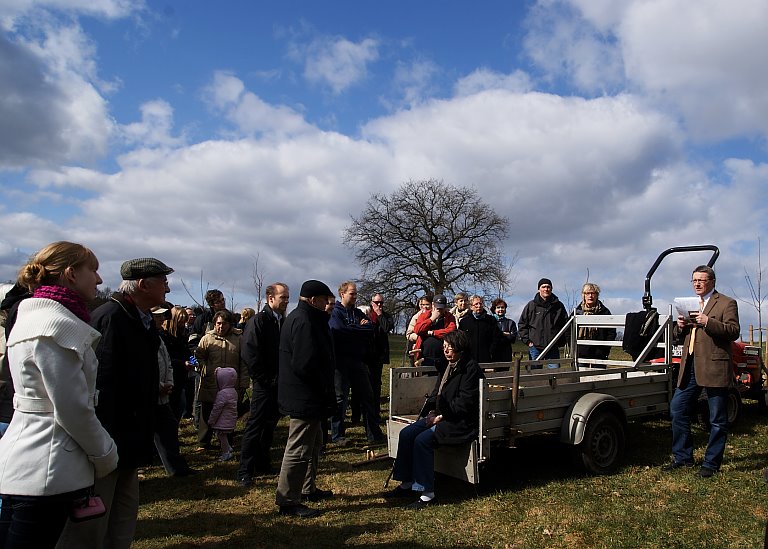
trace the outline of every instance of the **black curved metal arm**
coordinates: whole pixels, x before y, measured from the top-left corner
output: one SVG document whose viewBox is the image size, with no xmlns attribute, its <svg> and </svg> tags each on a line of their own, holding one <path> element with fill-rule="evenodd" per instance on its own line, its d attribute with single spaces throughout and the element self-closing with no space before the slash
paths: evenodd
<svg viewBox="0 0 768 549">
<path fill-rule="evenodd" d="M 673 253 L 701 251 L 712 251 L 713 253 L 707 265 L 713 267 L 720 253 L 718 247 L 714 245 L 697 245 L 693 246 L 687 246 L 673 247 L 666 250 L 660 254 L 647 274 L 645 280 L 645 291 L 642 300 L 643 306 L 646 311 L 652 309 L 652 297 L 650 291 L 650 284 L 651 278 L 665 257 Z"/>
</svg>

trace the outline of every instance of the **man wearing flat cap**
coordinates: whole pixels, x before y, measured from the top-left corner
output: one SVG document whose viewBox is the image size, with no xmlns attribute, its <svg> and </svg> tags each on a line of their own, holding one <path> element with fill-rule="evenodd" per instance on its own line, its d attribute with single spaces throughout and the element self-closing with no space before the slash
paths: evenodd
<svg viewBox="0 0 768 549">
<path fill-rule="evenodd" d="M 119 456 L 118 468 L 111 474 L 96 481 L 95 490 L 105 503 L 107 514 L 102 518 L 76 523 L 69 521 L 59 542 L 59 547 L 98 547 L 129 548 L 133 539 L 136 525 L 139 500 L 138 467 L 151 465 L 154 454 L 154 411 L 158 401 L 159 383 L 158 362 L 159 334 L 154 327 L 151 309 L 165 302 L 165 296 L 169 291 L 167 277 L 174 270 L 153 257 L 125 261 L 120 270 L 122 281 L 116 293 L 105 303 L 92 312 L 90 324 L 102 334 L 96 349 L 99 362 L 97 377 L 96 415 L 116 443 Z"/>
<path fill-rule="evenodd" d="M 335 406 L 334 374 L 335 362 L 333 343 L 329 327 L 326 307 L 334 294 L 322 281 L 308 280 L 302 284 L 298 306 L 286 317 L 280 333 L 278 388 L 278 401 L 280 412 L 290 418 L 288 437 L 278 481 L 276 500 L 280 514 L 307 518 L 319 515 L 319 510 L 304 506 L 303 501 L 314 502 L 334 496 L 331 491 L 317 488 L 316 479 L 319 457 L 323 439 L 323 420 L 331 415 Z"/>
</svg>

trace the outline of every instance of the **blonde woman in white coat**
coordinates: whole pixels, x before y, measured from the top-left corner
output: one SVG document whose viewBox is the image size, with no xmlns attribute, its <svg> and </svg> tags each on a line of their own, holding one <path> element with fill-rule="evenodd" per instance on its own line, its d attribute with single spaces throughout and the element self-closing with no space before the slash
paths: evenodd
<svg viewBox="0 0 768 549">
<path fill-rule="evenodd" d="M 85 303 L 93 299 L 102 280 L 97 273 L 98 261 L 88 248 L 70 242 L 57 242 L 44 247 L 20 270 L 18 282 L 33 291 L 33 296 L 20 303 L 16 322 L 7 341 L 7 350 L 15 391 L 13 420 L 0 442 L 0 495 L 3 499 L 0 514 L 0 547 L 54 547 L 63 529 L 74 501 L 85 496 L 95 477 L 104 476 L 116 468 L 118 459 L 116 446 L 95 415 L 97 361 L 93 348 L 101 335 L 88 324 L 89 316 Z"/>
</svg>

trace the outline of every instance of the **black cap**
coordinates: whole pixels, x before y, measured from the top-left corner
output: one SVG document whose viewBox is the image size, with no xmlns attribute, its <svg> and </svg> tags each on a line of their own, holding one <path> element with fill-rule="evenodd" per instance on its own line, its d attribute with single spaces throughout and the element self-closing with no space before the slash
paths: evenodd
<svg viewBox="0 0 768 549">
<path fill-rule="evenodd" d="M 447 299 L 444 295 L 440 294 L 436 294 L 438 295 L 435 295 L 432 302 L 434 307 L 437 309 L 443 309 L 447 307 Z"/>
<path fill-rule="evenodd" d="M 542 285 L 547 284 L 552 287 L 552 283 L 550 279 L 546 278 L 541 278 L 538 283 L 537 288 L 540 288 Z"/>
<path fill-rule="evenodd" d="M 125 261 L 121 266 L 120 273 L 123 280 L 137 280 L 156 276 L 167 275 L 174 272 L 174 270 L 155 258 L 138 258 Z"/>
<path fill-rule="evenodd" d="M 320 281 L 316 280 L 307 280 L 302 284 L 300 292 L 301 297 L 309 298 L 319 296 L 334 296 L 334 295 L 327 285 Z"/>
</svg>

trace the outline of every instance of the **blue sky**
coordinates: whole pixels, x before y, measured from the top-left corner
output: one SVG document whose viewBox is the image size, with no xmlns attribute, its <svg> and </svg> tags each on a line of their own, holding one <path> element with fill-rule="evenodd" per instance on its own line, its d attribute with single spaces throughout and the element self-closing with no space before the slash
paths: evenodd
<svg viewBox="0 0 768 549">
<path fill-rule="evenodd" d="M 205 285 L 220 286 L 241 307 L 256 302 L 250 274 L 256 254 L 267 279 L 288 281 L 296 295 L 302 280 L 318 277 L 332 286 L 360 274 L 351 251 L 340 242 L 344 228 L 373 192 L 391 192 L 405 181 L 432 178 L 472 187 L 511 222 L 506 254 L 518 257 L 509 298 L 513 318 L 535 291 L 536 280 L 547 275 L 566 303 L 588 276 L 603 287 L 603 299 L 617 314 L 640 308 L 644 276 L 660 251 L 673 246 L 710 243 L 719 245 L 718 288 L 746 299 L 745 268 L 755 278 L 757 238 L 766 234 L 768 83 L 762 52 L 768 50 L 768 6 L 761 0 L 546 0 L 519 2 L 243 2 L 91 0 L 10 0 L 0 4 L 0 279 L 12 279 L 26 256 L 52 240 L 67 239 L 89 244 L 100 258 L 105 285 L 116 286 L 120 262 L 129 257 L 155 255 L 174 267 L 171 300 L 189 303 L 180 281 L 198 289 L 201 270 Z M 670 258 L 655 275 L 652 288 L 657 305 L 687 293 L 690 269 L 706 257 Z M 743 325 L 754 322 L 754 309 L 742 303 Z"/>
</svg>

